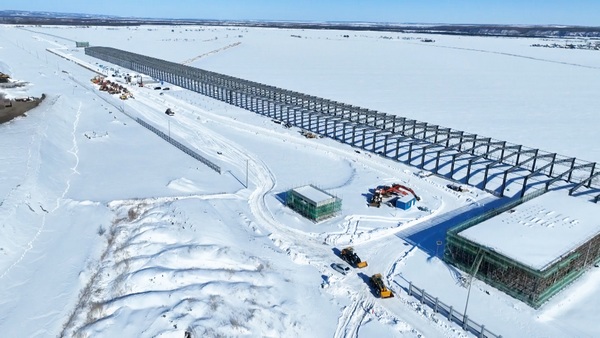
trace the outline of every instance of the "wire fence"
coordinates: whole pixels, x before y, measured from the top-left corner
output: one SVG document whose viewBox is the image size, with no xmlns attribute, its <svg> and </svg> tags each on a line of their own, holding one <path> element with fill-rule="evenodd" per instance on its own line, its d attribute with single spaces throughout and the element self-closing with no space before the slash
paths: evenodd
<svg viewBox="0 0 600 338">
<path fill-rule="evenodd" d="M 108 99 L 103 95 L 97 95 L 97 96 L 112 106 L 116 108 L 129 118 L 135 121 L 142 126 L 146 128 L 165 140 L 173 145 L 185 153 L 199 161 L 218 173 L 221 174 L 222 172 L 221 167 L 204 157 L 199 154 L 195 151 L 184 145 L 150 124 L 139 118 L 133 116 L 124 110 L 124 108 L 119 106 L 115 105 L 115 103 Z M 77 83 L 84 88 L 90 84 L 85 84 L 78 80 L 74 77 L 69 75 L 69 78 L 73 81 Z M 50 50 L 47 51 L 51 52 L 59 56 L 65 57 L 61 55 Z"/>
<path fill-rule="evenodd" d="M 185 153 L 199 161 L 218 173 L 221 174 L 221 167 L 207 159 L 199 154 L 193 150 L 182 144 L 160 130 L 141 119 L 136 117 L 137 118 L 132 118 L 141 125 L 153 132 Z"/>
<path fill-rule="evenodd" d="M 485 325 L 478 323 L 470 319 L 468 315 L 461 314 L 458 310 L 440 301 L 439 298 L 426 293 L 424 289 L 420 289 L 409 282 L 408 295 L 416 298 L 423 304 L 432 308 L 435 313 L 439 313 L 450 321 L 455 323 L 462 327 L 464 330 L 469 332 L 480 338 L 502 338 L 502 336 L 496 334 L 485 328 Z"/>
</svg>

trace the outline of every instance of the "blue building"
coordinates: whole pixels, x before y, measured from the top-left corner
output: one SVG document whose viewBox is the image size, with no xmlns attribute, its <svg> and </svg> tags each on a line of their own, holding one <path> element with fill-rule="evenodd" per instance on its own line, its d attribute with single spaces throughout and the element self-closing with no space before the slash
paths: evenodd
<svg viewBox="0 0 600 338">
<path fill-rule="evenodd" d="M 406 210 L 410 209 L 416 202 L 416 200 L 414 196 L 409 194 L 401 196 L 396 200 L 396 207 L 401 209 Z"/>
</svg>

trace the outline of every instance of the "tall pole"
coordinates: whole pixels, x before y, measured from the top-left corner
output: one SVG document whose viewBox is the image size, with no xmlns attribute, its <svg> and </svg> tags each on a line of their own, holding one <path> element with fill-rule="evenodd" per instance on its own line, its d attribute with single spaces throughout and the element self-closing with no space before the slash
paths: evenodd
<svg viewBox="0 0 600 338">
<path fill-rule="evenodd" d="M 467 297 L 465 305 L 465 309 L 463 315 L 463 324 L 465 321 L 465 319 L 467 315 L 467 310 L 470 294 L 472 284 L 473 280 L 473 276 L 471 276 L 470 279 L 469 284 Z"/>
<path fill-rule="evenodd" d="M 463 318 L 463 324 L 465 324 L 466 326 L 467 311 L 471 288 L 473 281 L 474 277 L 477 273 L 484 256 L 484 252 L 480 249 L 480 250 L 475 258 L 474 265 L 471 271 L 470 275 L 468 291 Z"/>
</svg>

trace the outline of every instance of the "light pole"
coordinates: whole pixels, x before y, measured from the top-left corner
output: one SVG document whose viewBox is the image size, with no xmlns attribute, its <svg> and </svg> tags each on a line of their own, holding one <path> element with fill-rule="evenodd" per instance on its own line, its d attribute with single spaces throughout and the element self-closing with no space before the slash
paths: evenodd
<svg viewBox="0 0 600 338">
<path fill-rule="evenodd" d="M 472 286 L 473 276 L 471 276 L 470 279 L 469 283 L 468 292 L 463 315 L 463 324 L 466 324 L 467 312 L 468 304 L 470 296 L 471 286 Z"/>
<path fill-rule="evenodd" d="M 470 275 L 468 291 L 463 318 L 463 324 L 466 325 L 467 317 L 467 311 L 471 288 L 474 277 L 477 273 L 484 256 L 484 251 L 480 250 L 475 258 L 474 264 Z"/>
</svg>

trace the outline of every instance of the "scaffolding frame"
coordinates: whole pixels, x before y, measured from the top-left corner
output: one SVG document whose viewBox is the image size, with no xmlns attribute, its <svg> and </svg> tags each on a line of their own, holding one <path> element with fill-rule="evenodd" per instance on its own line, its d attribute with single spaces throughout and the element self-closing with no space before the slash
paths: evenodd
<svg viewBox="0 0 600 338">
<path fill-rule="evenodd" d="M 521 300 L 534 308 L 538 308 L 554 295 L 563 289 L 582 274 L 591 266 L 600 262 L 600 232 L 594 235 L 568 252 L 564 253 L 546 266 L 541 269 L 534 269 L 499 253 L 492 249 L 474 242 L 460 235 L 460 232 L 494 217 L 544 193 L 543 189 L 539 190 L 490 211 L 483 213 L 448 230 L 446 236 L 446 244 L 444 252 L 444 260 L 466 272 L 472 271 L 477 258 L 483 259 L 475 274 L 477 278 L 515 298 Z"/>
<path fill-rule="evenodd" d="M 331 197 L 328 201 L 319 204 L 317 201 L 313 201 L 298 193 L 293 189 L 286 192 L 286 205 L 291 209 L 303 216 L 315 222 L 318 222 L 325 219 L 333 217 L 341 211 L 342 200 L 336 196 L 330 194 L 321 189 L 318 188 L 311 184 L 310 187 L 319 191 Z"/>
</svg>

